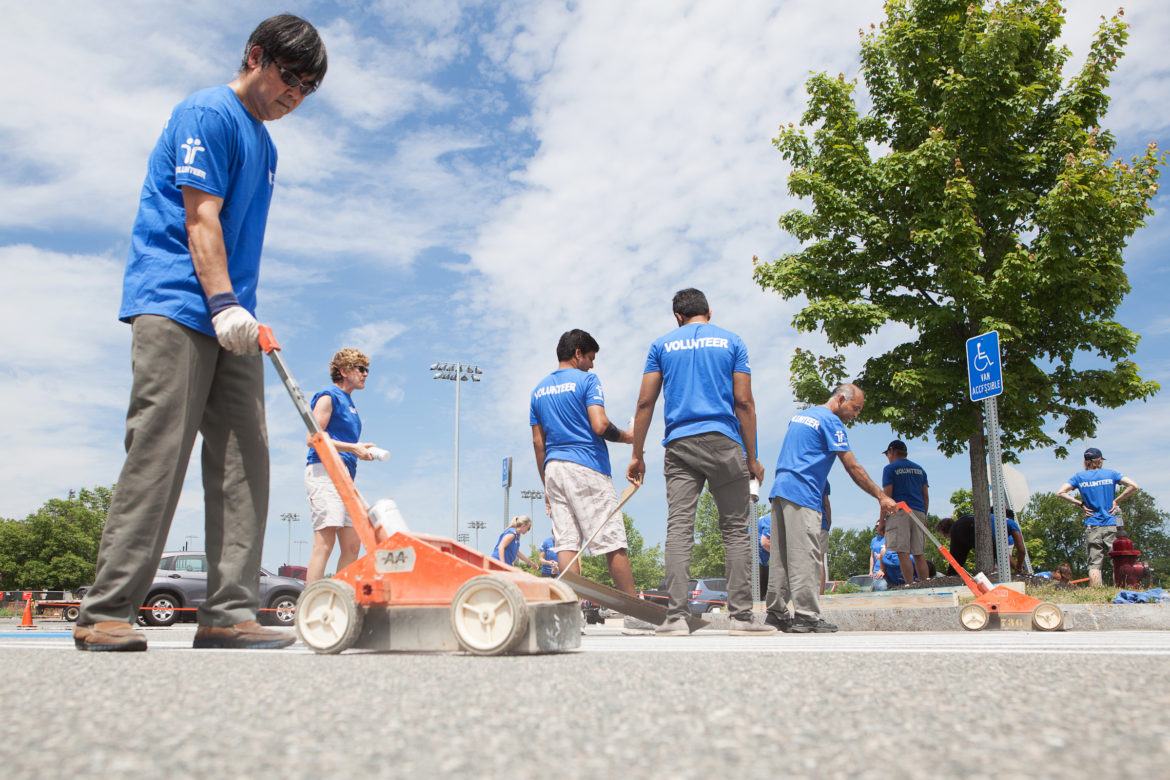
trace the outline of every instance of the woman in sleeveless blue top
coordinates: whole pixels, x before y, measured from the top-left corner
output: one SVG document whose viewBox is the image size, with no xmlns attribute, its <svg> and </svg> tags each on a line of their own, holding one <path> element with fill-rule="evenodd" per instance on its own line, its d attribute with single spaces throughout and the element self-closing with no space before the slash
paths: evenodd
<svg viewBox="0 0 1170 780">
<path fill-rule="evenodd" d="M 333 385 L 315 395 L 310 405 L 317 422 L 333 442 L 352 477 L 356 475 L 357 460 L 374 460 L 373 443 L 360 441 L 361 421 L 351 397 L 352 393 L 365 387 L 369 369 L 369 358 L 359 350 L 346 347 L 335 354 L 330 363 L 330 372 Z M 313 547 L 305 579 L 309 583 L 322 578 L 335 543 L 340 541 L 340 553 L 337 568 L 338 572 L 355 561 L 360 550 L 360 543 L 341 498 L 314 449 L 310 448 L 307 459 L 305 482 L 312 515 L 314 534 Z"/>
<path fill-rule="evenodd" d="M 529 557 L 520 552 L 520 537 L 531 529 L 532 525 L 531 517 L 526 516 L 514 516 L 509 525 L 500 536 L 493 550 L 491 557 L 500 560 L 509 565 L 513 565 L 517 558 L 531 566 L 538 568 Z"/>
</svg>

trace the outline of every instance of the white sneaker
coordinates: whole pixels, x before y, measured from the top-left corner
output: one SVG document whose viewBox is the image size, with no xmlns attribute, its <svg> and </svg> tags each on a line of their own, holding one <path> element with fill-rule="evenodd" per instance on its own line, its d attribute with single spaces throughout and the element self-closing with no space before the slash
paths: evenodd
<svg viewBox="0 0 1170 780">
<path fill-rule="evenodd" d="M 685 636 L 691 633 L 690 627 L 684 617 L 678 616 L 679 617 L 668 618 L 666 622 L 656 628 L 654 632 L 656 636 Z"/>
<path fill-rule="evenodd" d="M 773 634 L 777 632 L 777 628 L 758 620 L 755 615 L 745 619 L 730 619 L 728 634 L 732 636 L 760 636 Z"/>
<path fill-rule="evenodd" d="M 629 616 L 624 616 L 622 632 L 623 635 L 649 635 L 655 632 L 656 627 L 652 624 L 646 621 Z"/>
</svg>

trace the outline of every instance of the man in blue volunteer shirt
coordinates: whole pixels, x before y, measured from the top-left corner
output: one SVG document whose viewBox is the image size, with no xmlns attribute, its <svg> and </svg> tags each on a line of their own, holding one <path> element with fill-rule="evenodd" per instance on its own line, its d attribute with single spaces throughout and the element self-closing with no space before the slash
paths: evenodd
<svg viewBox="0 0 1170 780">
<path fill-rule="evenodd" d="M 1057 491 L 1060 498 L 1081 508 L 1085 518 L 1085 531 L 1088 556 L 1090 585 L 1102 585 L 1101 569 L 1104 558 L 1110 551 L 1116 535 L 1117 516 L 1120 511 L 1119 504 L 1138 489 L 1136 482 L 1114 470 L 1103 468 L 1104 456 L 1098 448 L 1092 447 L 1083 452 L 1084 470 L 1076 474 Z M 1115 494 L 1118 484 L 1126 488 L 1120 495 Z M 1080 500 L 1070 495 L 1074 489 L 1079 491 Z"/>
<path fill-rule="evenodd" d="M 835 388 L 827 403 L 798 412 L 790 421 L 777 463 L 770 499 L 772 503 L 772 538 L 771 571 L 767 599 L 768 623 L 786 632 L 834 632 L 838 627 L 821 619 L 818 596 L 822 564 L 819 541 L 827 475 L 838 458 L 858 486 L 878 500 L 884 516 L 895 510 L 895 502 L 870 479 L 851 451 L 844 424 L 856 418 L 864 404 L 864 393 L 854 384 L 843 384 Z M 788 601 L 793 603 L 793 615 L 789 615 Z"/>
<path fill-rule="evenodd" d="M 659 394 L 664 396 L 665 447 L 664 464 L 668 510 L 665 550 L 665 579 L 669 595 L 667 621 L 655 631 L 660 635 L 689 635 L 687 593 L 697 505 L 703 486 L 707 484 L 717 506 L 725 554 L 731 635 L 771 634 L 775 630 L 753 619 L 750 577 L 749 478 L 763 479 L 763 468 L 756 457 L 756 420 L 747 347 L 737 335 L 711 324 L 711 311 L 704 293 L 690 287 L 675 294 L 672 307 L 678 328 L 655 341 L 650 348 L 639 393 L 634 426 L 633 455 L 626 474 L 630 483 L 640 483 L 645 475 L 644 444 Z"/>
<path fill-rule="evenodd" d="M 579 328 L 562 333 L 557 346 L 558 368 L 539 383 L 531 395 L 530 420 L 535 457 L 544 487 L 546 510 L 551 518 L 556 552 L 562 571 L 592 537 L 589 549 L 595 554 L 606 556 L 610 573 L 618 590 L 631 595 L 635 592 L 623 517 L 617 512 L 618 497 L 611 478 L 611 468 L 606 442 L 632 443 L 631 432 L 618 430 L 605 414 L 604 395 L 599 378 L 591 372 L 600 347 L 590 334 Z M 571 570 L 580 574 L 580 563 L 575 562 Z"/>
<path fill-rule="evenodd" d="M 146 650 L 146 638 L 133 628 L 138 611 L 151 584 L 168 535 L 196 433 L 203 436 L 202 464 L 208 566 L 207 599 L 198 612 L 194 647 L 270 648 L 290 645 L 296 637 L 261 627 L 257 622 L 259 567 L 268 506 L 269 467 L 263 398 L 263 369 L 254 314 L 261 250 L 277 163 L 275 148 L 263 123 L 290 114 L 319 84 L 328 68 L 325 48 L 312 24 L 294 16 L 282 14 L 263 21 L 249 37 L 237 77 L 229 84 L 197 92 L 174 108 L 150 157 L 132 235 L 119 317 L 132 325 L 133 384 L 127 422 L 126 457 L 103 531 L 94 583 L 83 602 L 73 639 L 80 650 Z"/>
<path fill-rule="evenodd" d="M 882 479 L 883 491 L 896 502 L 905 502 L 921 522 L 926 523 L 929 502 L 928 481 L 925 470 L 918 464 L 907 459 L 907 448 L 903 441 L 894 439 L 883 453 L 889 461 L 883 470 Z M 886 549 L 898 553 L 903 580 L 907 582 L 913 581 L 917 572 L 918 579 L 926 579 L 927 565 L 925 554 L 925 537 L 921 528 L 907 515 L 895 512 L 886 519 Z"/>
<path fill-rule="evenodd" d="M 542 577 L 552 577 L 557 573 L 559 565 L 556 552 L 554 550 L 555 543 L 554 539 L 551 535 L 543 541 L 540 547 L 539 555 L 540 571 Z"/>
<path fill-rule="evenodd" d="M 759 578 L 761 596 L 767 593 L 771 542 L 771 514 L 758 518 L 758 532 L 759 538 L 758 542 Z"/>
<path fill-rule="evenodd" d="M 885 579 L 885 572 L 881 565 L 881 561 L 886 551 L 884 534 L 885 518 L 880 518 L 875 525 L 875 536 L 871 537 L 869 562 L 874 591 L 885 591 L 889 586 Z"/>
</svg>

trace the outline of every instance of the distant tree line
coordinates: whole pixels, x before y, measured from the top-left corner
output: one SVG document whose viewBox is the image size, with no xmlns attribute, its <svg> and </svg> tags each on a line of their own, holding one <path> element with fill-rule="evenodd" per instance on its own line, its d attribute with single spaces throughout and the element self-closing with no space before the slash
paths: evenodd
<svg viewBox="0 0 1170 780">
<path fill-rule="evenodd" d="M 67 499 L 50 499 L 39 510 L 22 520 L 0 518 L 0 588 L 7 590 L 34 589 L 72 590 L 93 581 L 99 544 L 114 488 L 110 486 L 70 491 Z"/>
</svg>

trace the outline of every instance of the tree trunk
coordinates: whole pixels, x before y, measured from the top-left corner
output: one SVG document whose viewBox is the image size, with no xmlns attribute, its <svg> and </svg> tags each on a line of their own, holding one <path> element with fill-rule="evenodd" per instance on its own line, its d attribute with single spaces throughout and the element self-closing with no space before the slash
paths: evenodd
<svg viewBox="0 0 1170 780">
<path fill-rule="evenodd" d="M 972 403 L 972 413 L 975 418 L 976 430 L 969 440 L 969 452 L 973 510 L 975 517 L 975 572 L 991 572 L 995 567 L 995 559 L 992 540 L 990 520 L 991 511 L 989 489 L 989 479 L 986 452 L 983 409 L 981 403 Z"/>
</svg>

